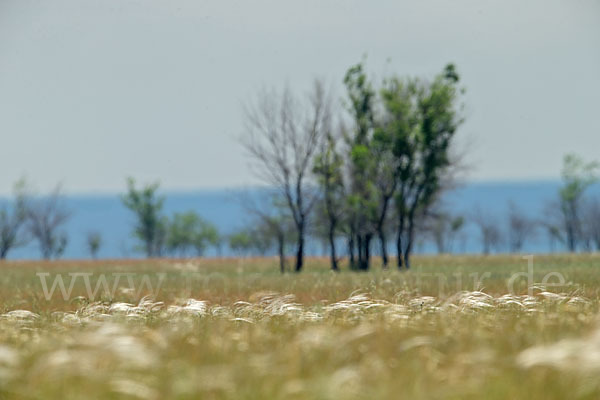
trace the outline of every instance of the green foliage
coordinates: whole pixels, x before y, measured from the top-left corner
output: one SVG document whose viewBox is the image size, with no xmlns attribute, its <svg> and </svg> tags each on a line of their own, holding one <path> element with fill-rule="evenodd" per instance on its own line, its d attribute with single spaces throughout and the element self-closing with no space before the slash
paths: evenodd
<svg viewBox="0 0 600 400">
<path fill-rule="evenodd" d="M 167 233 L 168 221 L 162 214 L 162 209 L 164 202 L 164 198 L 157 196 L 157 191 L 159 187 L 159 183 L 148 184 L 140 189 L 136 189 L 135 180 L 132 178 L 127 178 L 127 193 L 121 197 L 123 204 L 134 213 L 137 219 L 134 231 L 135 237 L 142 243 L 143 249 L 147 257 L 152 257 L 161 256 L 164 248 Z"/>
<path fill-rule="evenodd" d="M 220 238 L 217 228 L 212 224 L 202 218 L 192 211 L 184 213 L 176 213 L 168 226 L 167 246 L 170 251 L 185 256 L 193 249 L 198 256 L 202 256 L 208 246 L 218 246 Z"/>
<path fill-rule="evenodd" d="M 102 245 L 102 237 L 100 233 L 95 231 L 92 231 L 87 234 L 86 240 L 86 244 L 89 252 L 92 258 L 95 259 L 97 258 L 97 254 L 100 249 Z"/>
<path fill-rule="evenodd" d="M 404 253 L 404 265 L 409 266 L 408 260 L 414 240 L 415 216 L 424 214 L 437 198 L 442 188 L 442 182 L 451 163 L 449 150 L 457 129 L 463 121 L 459 116 L 458 102 L 461 91 L 458 87 L 459 77 L 453 65 L 449 64 L 431 83 L 417 79 L 401 79 L 396 77 L 389 80 L 381 92 L 384 109 L 384 129 L 388 130 L 393 142 L 393 153 L 397 163 L 400 186 L 395 198 L 399 219 L 399 252 Z"/>
<path fill-rule="evenodd" d="M 229 236 L 229 246 L 231 250 L 235 252 L 239 255 L 243 255 L 248 253 L 252 248 L 253 244 L 252 233 L 248 230 L 243 230 L 238 232 L 234 233 Z"/>
<path fill-rule="evenodd" d="M 581 239 L 582 234 L 580 210 L 582 197 L 586 189 L 598 180 L 598 170 L 600 166 L 599 162 L 586 162 L 580 157 L 574 154 L 568 154 L 564 157 L 562 174 L 563 186 L 559 191 L 560 203 L 560 210 L 562 214 L 562 226 L 564 233 L 564 238 L 570 251 L 575 251 Z M 554 235 L 560 238 L 562 235 Z"/>
<path fill-rule="evenodd" d="M 14 195 L 14 200 L 11 207 L 5 204 L 0 210 L 0 259 L 5 259 L 10 250 L 24 245 L 27 241 L 24 230 L 27 216 L 27 203 L 28 195 L 27 184 L 24 177 L 15 183 L 13 191 Z"/>
<path fill-rule="evenodd" d="M 332 254 L 332 267 L 337 270 L 337 263 L 335 257 L 335 245 L 334 238 L 340 227 L 340 223 L 348 204 L 348 199 L 346 195 L 343 173 L 344 163 L 344 159 L 337 149 L 335 139 L 331 134 L 327 134 L 327 139 L 322 149 L 315 158 L 314 162 L 313 173 L 315 174 L 322 193 L 322 198 L 317 207 L 317 227 L 313 231 L 318 232 L 321 238 L 328 238 L 330 242 L 329 245 L 334 248 Z"/>
<path fill-rule="evenodd" d="M 381 242 L 385 241 L 384 236 L 388 201 L 393 198 L 396 204 L 398 245 L 401 260 L 407 265 L 414 239 L 416 219 L 423 217 L 439 196 L 452 161 L 450 157 L 450 148 L 455 134 L 462 121 L 459 115 L 459 97 L 463 91 L 458 87 L 459 76 L 454 65 L 450 64 L 431 82 L 415 78 L 402 78 L 395 76 L 386 78 L 380 90 L 375 90 L 367 77 L 362 63 L 349 69 L 344 80 L 349 101 L 348 109 L 353 119 L 355 129 L 346 138 L 349 150 L 350 192 L 347 198 L 350 224 L 359 245 L 359 267 L 368 267 L 369 241 L 374 232 L 378 232 Z M 386 251 L 383 242 L 381 251 Z M 384 253 L 384 265 L 387 260 Z"/>
<path fill-rule="evenodd" d="M 344 159 L 339 153 L 336 148 L 336 142 L 334 138 L 331 134 L 328 134 L 324 148 L 316 155 L 313 166 L 313 173 L 317 176 L 319 184 L 324 188 L 338 189 L 343 187 L 344 182 L 343 181 L 342 170 L 344 163 Z"/>
<path fill-rule="evenodd" d="M 350 102 L 349 106 L 349 110 L 356 123 L 357 130 L 354 139 L 354 145 L 366 145 L 369 140 L 368 134 L 372 128 L 374 119 L 374 102 L 376 97 L 376 93 L 366 75 L 363 64 L 359 63 L 348 70 L 345 76 L 344 81 L 347 91 L 348 98 Z"/>
<path fill-rule="evenodd" d="M 575 154 L 566 154 L 563 160 L 563 167 L 562 172 L 563 186 L 560 190 L 560 194 L 561 200 L 567 203 L 572 203 L 579 200 L 587 188 L 598 180 L 598 170 L 600 167 L 600 163 L 595 161 L 586 163 L 581 157 Z"/>
</svg>

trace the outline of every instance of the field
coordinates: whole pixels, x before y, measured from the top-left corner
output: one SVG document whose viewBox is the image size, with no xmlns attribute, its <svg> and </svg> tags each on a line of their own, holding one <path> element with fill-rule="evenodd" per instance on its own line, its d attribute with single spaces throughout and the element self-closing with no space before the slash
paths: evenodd
<svg viewBox="0 0 600 400">
<path fill-rule="evenodd" d="M 457 256 L 417 257 L 410 272 L 382 271 L 375 259 L 371 273 L 329 272 L 326 259 L 309 259 L 304 273 L 279 275 L 275 259 L 172 260 L 73 262 L 11 262 L 0 264 L 0 399 L 400 399 L 535 399 L 600 399 L 600 255 L 553 255 L 524 259 L 520 256 L 461 257 Z"/>
</svg>

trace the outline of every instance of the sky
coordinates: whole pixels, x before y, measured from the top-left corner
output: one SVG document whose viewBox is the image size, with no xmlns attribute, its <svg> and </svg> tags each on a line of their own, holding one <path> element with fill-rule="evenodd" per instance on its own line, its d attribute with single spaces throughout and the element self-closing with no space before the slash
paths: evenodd
<svg viewBox="0 0 600 400">
<path fill-rule="evenodd" d="M 302 93 L 316 77 L 325 80 L 340 98 L 343 94 L 341 82 L 346 69 L 366 56 L 367 70 L 376 82 L 390 74 L 431 77 L 450 61 L 456 64 L 466 90 L 464 100 L 466 121 L 459 131 L 459 143 L 468 150 L 469 180 L 494 181 L 557 179 L 564 153 L 575 152 L 588 159 L 600 159 L 600 1 L 596 0 L 435 0 L 401 1 L 315 0 L 293 1 L 269 0 L 238 1 L 218 0 L 0 0 L 0 195 L 10 193 L 13 182 L 24 175 L 39 188 L 48 189 L 60 181 L 67 193 L 110 193 L 123 191 L 127 175 L 142 181 L 160 181 L 163 188 L 173 190 L 231 187 L 256 184 L 238 140 L 243 133 L 243 107 L 261 88 L 289 86 Z"/>
</svg>

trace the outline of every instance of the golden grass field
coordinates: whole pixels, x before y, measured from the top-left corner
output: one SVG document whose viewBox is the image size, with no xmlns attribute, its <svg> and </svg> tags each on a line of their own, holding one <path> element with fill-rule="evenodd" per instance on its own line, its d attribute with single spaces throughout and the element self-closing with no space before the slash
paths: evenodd
<svg viewBox="0 0 600 400">
<path fill-rule="evenodd" d="M 329 272 L 326 259 L 309 259 L 304 273 L 279 275 L 275 259 L 239 259 L 199 260 L 12 262 L 0 264 L 0 399 L 513 399 L 600 399 L 600 255 L 535 256 L 531 269 L 521 256 L 468 256 L 415 257 L 411 272 L 382 271 L 375 259 L 371 273 Z M 58 285 L 49 297 L 55 278 L 62 278 L 67 297 Z"/>
</svg>

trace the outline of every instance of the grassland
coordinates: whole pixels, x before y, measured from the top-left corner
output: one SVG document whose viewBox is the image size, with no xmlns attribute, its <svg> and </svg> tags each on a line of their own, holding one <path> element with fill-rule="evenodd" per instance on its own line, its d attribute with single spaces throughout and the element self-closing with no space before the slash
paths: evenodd
<svg viewBox="0 0 600 400">
<path fill-rule="evenodd" d="M 595 255 L 536 256 L 531 267 L 521 256 L 467 257 L 417 257 L 410 272 L 382 271 L 376 264 L 370 273 L 329 272 L 326 259 L 310 259 L 304 273 L 279 275 L 275 259 L 180 260 L 71 262 L 12 262 L 0 264 L 0 399 L 377 399 L 381 398 L 440 399 L 600 399 L 600 257 Z M 58 276 L 63 280 L 64 293 L 58 284 L 49 294 Z"/>
</svg>

